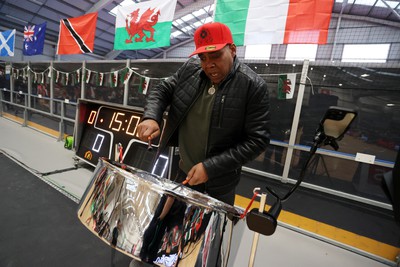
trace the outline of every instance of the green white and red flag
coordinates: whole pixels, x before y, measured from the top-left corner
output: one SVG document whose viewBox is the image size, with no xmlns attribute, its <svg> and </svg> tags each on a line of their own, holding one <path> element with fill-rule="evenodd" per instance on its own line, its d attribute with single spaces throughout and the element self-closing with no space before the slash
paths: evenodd
<svg viewBox="0 0 400 267">
<path fill-rule="evenodd" d="M 214 21 L 224 23 L 231 29 L 235 45 L 279 44 L 324 44 L 327 42 L 328 30 L 330 22 L 334 0 L 216 0 L 216 8 L 214 16 Z"/>
</svg>

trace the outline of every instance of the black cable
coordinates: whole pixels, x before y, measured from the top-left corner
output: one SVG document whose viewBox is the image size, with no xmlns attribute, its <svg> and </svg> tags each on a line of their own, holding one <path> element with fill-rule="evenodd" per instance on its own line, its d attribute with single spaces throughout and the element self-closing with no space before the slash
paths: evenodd
<svg viewBox="0 0 400 267">
<path fill-rule="evenodd" d="M 308 166 L 309 165 L 311 160 L 315 154 L 317 149 L 322 143 L 326 141 L 326 137 L 324 133 L 323 132 L 319 130 L 316 134 L 314 138 L 314 142 L 310 150 L 309 155 L 309 156 L 304 164 L 302 168 L 298 179 L 294 186 L 283 196 L 285 197 L 281 197 L 275 192 L 271 189 L 267 187 L 266 186 L 267 191 L 273 195 L 278 201 L 283 202 L 287 200 L 292 194 L 300 185 L 304 179 Z"/>
<path fill-rule="evenodd" d="M 75 164 L 74 167 L 72 167 L 64 169 L 56 170 L 48 172 L 41 172 L 27 165 L 21 161 L 17 159 L 2 149 L 0 149 L 0 153 L 5 155 L 10 158 L 17 163 L 30 171 L 35 174 L 41 176 L 46 176 L 52 174 L 60 173 L 72 170 L 75 170 L 79 168 L 78 164 Z"/>
</svg>

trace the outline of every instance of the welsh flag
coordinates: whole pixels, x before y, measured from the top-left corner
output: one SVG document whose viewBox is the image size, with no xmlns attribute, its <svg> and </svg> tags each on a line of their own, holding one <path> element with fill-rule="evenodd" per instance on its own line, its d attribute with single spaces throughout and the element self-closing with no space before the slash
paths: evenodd
<svg viewBox="0 0 400 267">
<path fill-rule="evenodd" d="M 277 44 L 326 44 L 328 32 L 334 0 L 217 0 L 214 21 L 224 23 L 231 29 L 234 41 L 236 45 Z"/>
<path fill-rule="evenodd" d="M 296 73 L 291 73 L 289 74 L 279 75 L 278 80 L 278 99 L 292 99 L 294 94 L 295 89 L 296 77 Z"/>
<path fill-rule="evenodd" d="M 114 50 L 124 50 L 147 49 L 168 46 L 170 45 L 170 36 L 172 25 L 172 21 L 174 16 L 177 0 L 152 0 L 154 1 L 149 1 L 121 7 L 117 9 L 115 36 L 114 45 Z"/>
<path fill-rule="evenodd" d="M 149 85 L 150 79 L 149 77 L 145 77 L 141 76 L 140 79 L 139 88 L 139 92 L 144 93 L 142 94 L 147 94 L 148 87 Z"/>
</svg>

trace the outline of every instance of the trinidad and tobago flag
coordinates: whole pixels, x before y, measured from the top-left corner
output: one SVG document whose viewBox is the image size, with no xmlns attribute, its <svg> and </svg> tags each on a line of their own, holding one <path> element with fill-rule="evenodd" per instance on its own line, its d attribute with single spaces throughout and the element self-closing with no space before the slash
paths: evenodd
<svg viewBox="0 0 400 267">
<path fill-rule="evenodd" d="M 57 50 L 57 54 L 73 54 L 92 53 L 94 46 L 94 40 L 98 13 L 96 12 L 94 13 L 90 13 L 79 17 L 64 19 L 60 20 L 60 29 Z"/>
</svg>

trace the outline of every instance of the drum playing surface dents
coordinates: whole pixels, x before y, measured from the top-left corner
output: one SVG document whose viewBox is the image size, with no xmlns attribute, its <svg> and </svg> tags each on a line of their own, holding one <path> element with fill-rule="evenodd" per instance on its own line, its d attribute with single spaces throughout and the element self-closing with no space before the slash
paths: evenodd
<svg viewBox="0 0 400 267">
<path fill-rule="evenodd" d="M 110 266 L 111 258 L 111 249 L 88 231 L 79 221 L 76 216 L 77 204 L 8 158 L 4 154 L 0 154 L 0 201 L 2 208 L 2 218 L 0 222 L 0 243 L 1 247 L 0 254 L 0 266 L 56 266 L 60 267 L 81 266 Z M 128 266 L 132 259 L 122 253 L 116 252 L 116 266 Z"/>
</svg>

